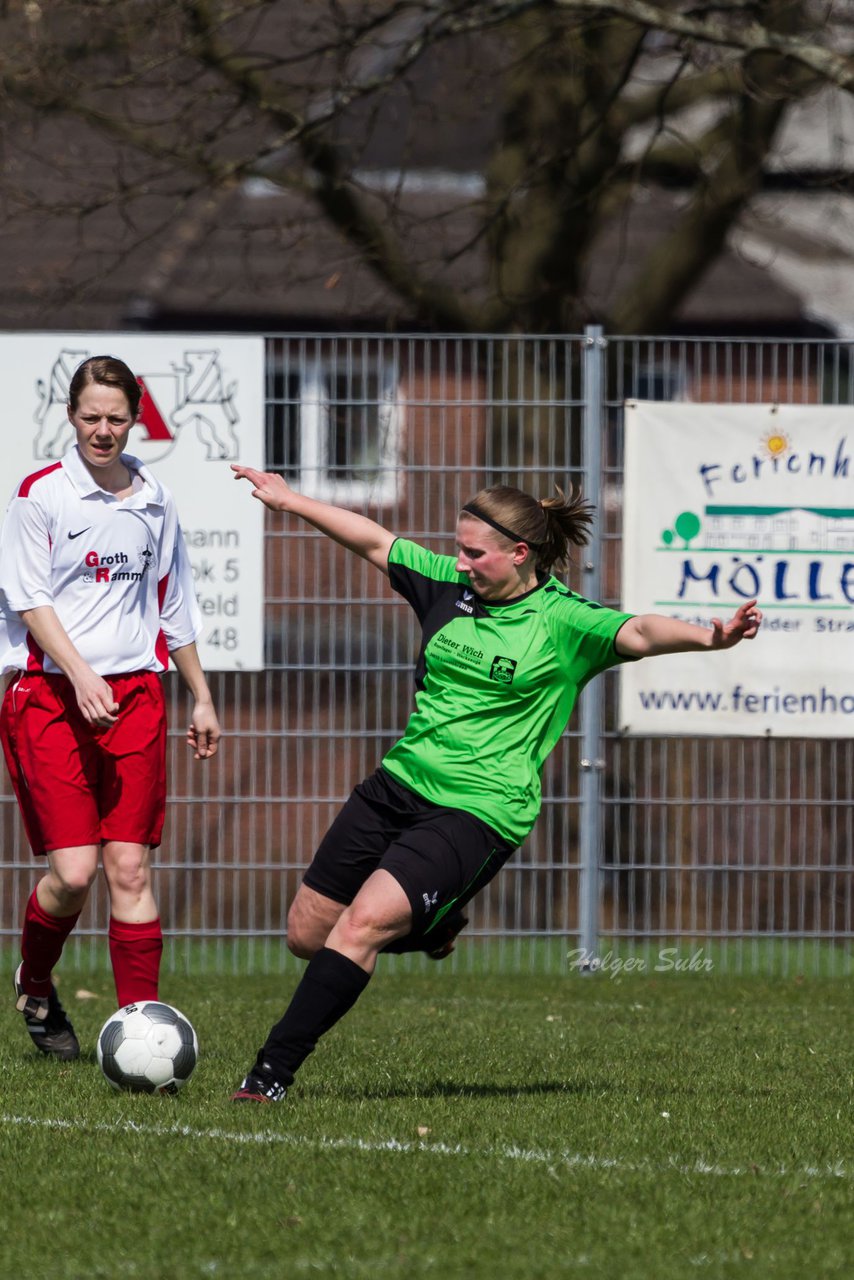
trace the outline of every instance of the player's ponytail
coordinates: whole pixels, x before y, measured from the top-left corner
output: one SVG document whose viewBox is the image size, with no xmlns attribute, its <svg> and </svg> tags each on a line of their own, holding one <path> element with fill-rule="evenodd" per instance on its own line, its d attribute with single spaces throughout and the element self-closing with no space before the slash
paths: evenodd
<svg viewBox="0 0 854 1280">
<path fill-rule="evenodd" d="M 546 544 L 537 563 L 538 567 L 548 571 L 553 567 L 566 568 L 570 559 L 570 546 L 582 547 L 588 543 L 595 510 L 594 505 L 585 499 L 580 491 L 570 486 L 568 495 L 556 484 L 556 496 L 539 500 L 546 520 L 547 534 Z"/>
<path fill-rule="evenodd" d="M 556 497 L 538 500 L 513 486 L 497 485 L 481 490 L 463 509 L 463 513 L 481 519 L 508 540 L 526 542 L 533 553 L 537 569 L 546 572 L 565 567 L 569 560 L 570 545 L 581 546 L 588 542 L 594 510 L 593 505 L 571 486 L 568 494 L 555 485 Z"/>
</svg>

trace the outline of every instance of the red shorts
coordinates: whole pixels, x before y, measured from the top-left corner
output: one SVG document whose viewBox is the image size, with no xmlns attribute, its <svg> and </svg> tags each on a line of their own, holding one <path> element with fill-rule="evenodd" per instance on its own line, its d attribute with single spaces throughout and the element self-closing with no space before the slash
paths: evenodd
<svg viewBox="0 0 854 1280">
<path fill-rule="evenodd" d="M 166 788 L 165 767 L 166 724 L 165 701 L 160 677 L 152 671 L 104 677 L 113 690 L 119 709 L 117 723 L 105 729 L 90 726 L 80 713 L 71 683 L 64 675 L 21 673 L 12 679 L 0 708 L 0 739 L 33 854 L 39 855 L 55 850 L 119 841 L 157 846 L 160 842 L 165 813 Z"/>
</svg>

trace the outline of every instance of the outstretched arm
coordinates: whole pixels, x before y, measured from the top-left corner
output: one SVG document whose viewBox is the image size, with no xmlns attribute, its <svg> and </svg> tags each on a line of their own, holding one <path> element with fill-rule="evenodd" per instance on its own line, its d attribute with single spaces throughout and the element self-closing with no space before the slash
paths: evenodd
<svg viewBox="0 0 854 1280">
<path fill-rule="evenodd" d="M 300 516 L 333 540 L 357 554 L 388 575 L 388 554 L 396 536 L 374 521 L 355 512 L 316 500 L 297 493 L 279 475 L 236 464 L 230 464 L 236 479 L 245 478 L 253 485 L 252 495 L 273 511 L 281 511 Z"/>
<path fill-rule="evenodd" d="M 656 614 L 637 615 L 626 622 L 618 633 L 615 641 L 617 652 L 623 656 L 642 657 L 691 651 L 728 649 L 745 639 L 754 639 L 763 617 L 755 599 L 740 606 L 732 618 L 725 622 L 713 617 L 711 629 Z"/>
</svg>

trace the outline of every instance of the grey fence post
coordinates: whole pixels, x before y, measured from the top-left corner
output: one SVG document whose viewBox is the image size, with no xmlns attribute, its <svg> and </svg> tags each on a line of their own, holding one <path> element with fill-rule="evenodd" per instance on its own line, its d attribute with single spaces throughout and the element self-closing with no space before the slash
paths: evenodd
<svg viewBox="0 0 854 1280">
<path fill-rule="evenodd" d="M 592 973 L 591 960 L 597 956 L 600 902 L 599 856 L 602 845 L 602 807 L 601 800 L 603 760 L 604 686 L 602 680 L 594 680 L 586 688 L 580 700 L 581 754 L 580 762 L 579 889 L 579 943 L 583 957 L 582 972 Z M 606 345 L 601 326 L 587 326 L 583 340 L 582 371 L 584 493 L 597 507 L 597 517 L 585 555 L 583 589 L 588 599 L 599 600 L 601 595 L 602 535 L 601 491 L 602 487 L 602 443 Z"/>
</svg>

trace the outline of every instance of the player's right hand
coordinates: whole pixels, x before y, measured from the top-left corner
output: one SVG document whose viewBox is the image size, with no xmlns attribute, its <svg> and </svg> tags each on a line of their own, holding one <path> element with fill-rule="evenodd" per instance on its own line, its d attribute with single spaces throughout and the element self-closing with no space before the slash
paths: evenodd
<svg viewBox="0 0 854 1280">
<path fill-rule="evenodd" d="M 74 680 L 74 687 L 78 706 L 86 722 L 93 726 L 109 727 L 118 720 L 119 705 L 115 699 L 113 691 L 109 684 L 92 670 Z"/>
</svg>

